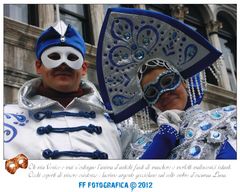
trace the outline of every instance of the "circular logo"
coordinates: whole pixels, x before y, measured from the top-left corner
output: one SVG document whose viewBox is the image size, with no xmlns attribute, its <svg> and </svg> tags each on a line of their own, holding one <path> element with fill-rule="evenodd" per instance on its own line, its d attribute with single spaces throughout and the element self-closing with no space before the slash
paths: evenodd
<svg viewBox="0 0 240 192">
<path fill-rule="evenodd" d="M 133 191 L 133 188 L 134 190 L 137 186 L 136 182 L 131 182 L 130 185 L 131 190 Z"/>
</svg>

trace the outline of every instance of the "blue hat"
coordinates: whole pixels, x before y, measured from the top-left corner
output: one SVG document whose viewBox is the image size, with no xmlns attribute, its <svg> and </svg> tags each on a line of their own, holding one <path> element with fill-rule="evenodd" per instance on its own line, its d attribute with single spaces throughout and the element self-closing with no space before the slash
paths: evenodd
<svg viewBox="0 0 240 192">
<path fill-rule="evenodd" d="M 60 21 L 54 26 L 52 26 L 48 28 L 44 31 L 42 32 L 37 41 L 35 49 L 37 59 L 40 59 L 43 52 L 48 48 L 54 46 L 70 46 L 80 51 L 84 58 L 86 51 L 86 49 L 84 41 L 81 35 L 70 25 L 66 26 L 64 22 Z"/>
<path fill-rule="evenodd" d="M 97 72 L 100 90 L 102 97 L 107 109 L 111 111 L 110 116 L 116 123 L 128 118 L 140 110 L 147 106 L 138 77 L 138 71 L 143 65 L 151 59 L 158 58 L 168 62 L 174 68 L 178 71 L 182 78 L 186 80 L 203 70 L 209 66 L 220 57 L 221 53 L 212 46 L 205 38 L 185 24 L 173 18 L 158 12 L 139 9 L 123 8 L 110 8 L 107 13 L 101 31 L 98 44 L 97 57 Z M 190 79 L 193 83 L 195 81 Z"/>
</svg>

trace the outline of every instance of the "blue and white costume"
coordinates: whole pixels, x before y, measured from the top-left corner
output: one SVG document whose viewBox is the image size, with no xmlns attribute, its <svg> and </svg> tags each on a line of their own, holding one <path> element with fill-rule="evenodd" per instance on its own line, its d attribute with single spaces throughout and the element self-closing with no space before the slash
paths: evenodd
<svg viewBox="0 0 240 192">
<path fill-rule="evenodd" d="M 20 153 L 24 154 L 30 159 L 73 159 L 80 158 L 84 159 L 88 158 L 97 159 L 122 159 L 122 152 L 121 141 L 119 136 L 120 134 L 116 126 L 113 122 L 109 122 L 107 114 L 96 90 L 93 84 L 87 81 L 84 82 L 84 87 L 91 88 L 91 93 L 75 99 L 65 108 L 57 102 L 48 98 L 34 94 L 35 90 L 34 89 L 40 84 L 41 80 L 39 79 L 33 79 L 25 84 L 20 90 L 18 99 L 19 105 L 14 104 L 5 106 L 4 111 L 4 158 L 11 158 Z"/>
<path fill-rule="evenodd" d="M 234 106 L 222 108 L 206 112 L 202 112 L 197 105 L 202 101 L 203 95 L 203 86 L 198 73 L 209 66 L 220 57 L 221 53 L 217 50 L 203 37 L 182 22 L 160 13 L 146 10 L 136 9 L 112 8 L 107 12 L 99 38 L 97 57 L 97 70 L 100 89 L 102 97 L 107 109 L 110 111 L 110 115 L 115 122 L 123 121 L 147 106 L 154 103 L 159 98 L 161 94 L 167 91 L 173 90 L 179 85 L 181 81 L 185 81 L 188 86 L 189 99 L 185 110 L 177 113 L 172 113 L 172 119 L 179 119 L 170 123 L 164 120 L 164 113 L 156 111 L 152 108 L 147 108 L 149 113 L 153 114 L 153 119 L 158 123 L 159 129 L 149 133 L 145 134 L 129 145 L 124 154 L 126 158 L 155 159 L 165 159 L 169 158 L 176 159 L 236 159 L 236 110 Z M 142 76 L 146 66 L 151 67 L 161 66 L 167 69 L 166 75 L 170 75 L 173 81 L 174 86 L 168 86 L 167 89 L 160 85 L 162 77 L 155 81 L 143 90 L 140 84 Z M 161 93 L 153 93 L 153 91 L 162 87 Z M 145 96 L 146 93 L 150 93 L 150 97 Z M 178 75 L 173 77 L 173 73 Z M 156 121 L 160 118 L 160 122 Z"/>
<path fill-rule="evenodd" d="M 86 89 L 91 91 L 80 97 L 76 97 L 65 107 L 58 102 L 47 97 L 37 94 L 37 90 L 43 79 L 37 78 L 27 82 L 20 88 L 18 96 L 18 104 L 5 105 L 4 110 L 4 158 L 8 159 L 22 153 L 30 159 L 122 159 L 122 154 L 128 144 L 138 133 L 135 129 L 127 129 L 123 122 L 119 127 L 111 120 L 103 104 L 99 94 L 94 85 L 88 81 L 84 80 L 81 81 L 81 89 Z M 70 25 L 66 26 L 62 21 L 54 27 L 51 27 L 44 31 L 39 38 L 36 49 L 36 54 L 38 59 L 49 60 L 48 56 L 42 57 L 44 51 L 49 50 L 54 52 L 54 46 L 69 46 L 74 49 L 70 51 L 79 51 L 79 60 L 76 62 L 67 60 L 66 57 L 61 58 L 61 62 L 54 60 L 43 64 L 50 68 L 55 67 L 66 61 L 69 66 L 75 69 L 80 69 L 86 51 L 83 39 Z"/>
<path fill-rule="evenodd" d="M 170 157 L 172 159 L 237 159 L 236 152 L 237 125 L 236 121 L 237 117 L 236 110 L 236 106 L 229 106 L 210 110 L 206 112 L 202 111 L 199 105 L 196 105 L 186 110 L 181 122 L 180 129 L 180 141 L 179 145 L 172 150 Z"/>
<path fill-rule="evenodd" d="M 176 131 L 176 126 L 168 123 L 164 123 L 159 126 L 159 130 L 147 135 L 142 136 L 127 149 L 125 154 L 127 158 L 134 158 L 138 157 L 142 159 L 193 159 L 237 159 L 236 148 L 237 125 L 236 120 L 236 106 L 231 106 L 215 109 L 205 112 L 202 111 L 199 105 L 192 106 L 183 114 L 181 123 L 179 126 L 180 132 Z"/>
</svg>

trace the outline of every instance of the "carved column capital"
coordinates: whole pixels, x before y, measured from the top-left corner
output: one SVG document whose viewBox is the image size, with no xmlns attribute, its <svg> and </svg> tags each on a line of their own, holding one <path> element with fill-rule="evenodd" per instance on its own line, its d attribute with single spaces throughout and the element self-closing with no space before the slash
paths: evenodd
<svg viewBox="0 0 240 192">
<path fill-rule="evenodd" d="M 171 11 L 171 15 L 176 18 L 183 21 L 185 17 L 189 12 L 189 11 L 188 7 L 186 7 L 183 5 L 171 5 L 170 7 Z"/>
<path fill-rule="evenodd" d="M 146 5 L 144 4 L 137 4 L 133 7 L 141 9 L 146 9 Z"/>
<path fill-rule="evenodd" d="M 216 34 L 218 33 L 219 29 L 223 28 L 222 27 L 222 23 L 220 21 L 216 21 L 212 20 L 207 24 L 207 30 L 209 35 Z"/>
</svg>

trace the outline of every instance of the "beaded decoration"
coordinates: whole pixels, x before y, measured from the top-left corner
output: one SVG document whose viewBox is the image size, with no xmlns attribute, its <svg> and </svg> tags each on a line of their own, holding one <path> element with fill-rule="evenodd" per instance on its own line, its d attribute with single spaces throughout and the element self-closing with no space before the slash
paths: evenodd
<svg viewBox="0 0 240 192">
<path fill-rule="evenodd" d="M 215 159 L 218 152 L 219 147 L 228 139 L 236 139 L 236 106 L 229 106 L 212 110 L 207 112 L 202 111 L 199 105 L 195 105 L 187 110 L 182 123 L 181 122 L 180 134 L 182 138 L 179 145 L 173 149 L 169 158 L 172 159 Z"/>
</svg>

